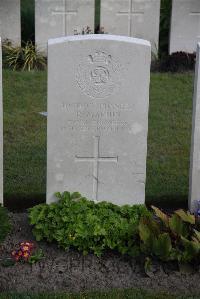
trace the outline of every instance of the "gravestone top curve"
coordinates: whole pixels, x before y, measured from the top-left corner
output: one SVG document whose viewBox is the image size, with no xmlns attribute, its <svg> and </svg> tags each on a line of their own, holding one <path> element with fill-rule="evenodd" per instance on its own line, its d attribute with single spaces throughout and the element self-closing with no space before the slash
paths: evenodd
<svg viewBox="0 0 200 299">
<path fill-rule="evenodd" d="M 149 41 L 142 39 L 124 36 L 117 35 L 103 34 L 89 34 L 87 35 L 77 35 L 79 36 L 74 35 L 65 37 L 61 37 L 53 39 L 49 39 L 48 41 L 48 45 L 52 45 L 65 42 L 75 41 L 86 40 L 105 40 L 114 41 L 125 42 L 143 45 L 151 47 L 151 45 Z"/>
</svg>

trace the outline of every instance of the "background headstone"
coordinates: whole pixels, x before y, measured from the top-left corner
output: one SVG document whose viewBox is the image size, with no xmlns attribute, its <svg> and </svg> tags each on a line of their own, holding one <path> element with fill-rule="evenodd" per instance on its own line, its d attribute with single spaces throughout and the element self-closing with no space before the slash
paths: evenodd
<svg viewBox="0 0 200 299">
<path fill-rule="evenodd" d="M 1 37 L 0 39 L 0 203 L 4 204 L 3 203 L 3 118 L 2 95 L 2 52 Z"/>
<path fill-rule="evenodd" d="M 2 41 L 6 39 L 8 39 L 12 41 L 14 45 L 20 45 L 21 43 L 21 21 L 20 4 L 20 0 L 1 0 L 0 3 L 0 34 Z"/>
<path fill-rule="evenodd" d="M 45 0 L 35 0 L 35 35 L 36 43 L 41 50 L 46 51 L 47 47 L 47 43 L 48 39 L 70 35 L 74 35 L 75 30 L 76 32 L 81 33 L 83 28 L 89 26 L 92 31 L 94 31 L 94 22 L 95 4 L 95 0 Z"/>
<path fill-rule="evenodd" d="M 101 26 L 104 27 L 105 32 L 110 33 L 108 34 L 123 35 L 133 37 L 142 38 L 150 41 L 152 46 L 152 52 L 153 50 L 156 54 L 158 50 L 159 33 L 160 11 L 160 0 L 105 0 L 101 0 Z"/>
<path fill-rule="evenodd" d="M 145 197 L 145 188 L 148 118 L 149 91 L 151 50 L 150 43 L 146 41 L 132 38 L 106 35 L 89 35 L 87 36 L 74 36 L 50 40 L 48 51 L 48 103 L 47 166 L 47 203 L 55 201 L 53 194 L 58 191 L 79 191 L 85 196 L 96 201 L 107 200 L 119 205 L 126 204 L 137 204 L 144 203 Z"/>
<path fill-rule="evenodd" d="M 195 78 L 194 92 L 193 99 L 193 122 L 192 141 L 191 146 L 190 169 L 190 182 L 189 203 L 189 207 L 192 212 L 193 212 L 197 209 L 198 205 L 198 201 L 200 200 L 200 44 L 199 42 L 197 49 L 196 69 Z"/>
<path fill-rule="evenodd" d="M 200 0 L 173 0 L 172 5 L 171 29 L 170 42 L 170 54 L 176 52 L 181 51 L 189 53 L 192 53 L 196 51 L 196 46 L 200 39 Z"/>
</svg>

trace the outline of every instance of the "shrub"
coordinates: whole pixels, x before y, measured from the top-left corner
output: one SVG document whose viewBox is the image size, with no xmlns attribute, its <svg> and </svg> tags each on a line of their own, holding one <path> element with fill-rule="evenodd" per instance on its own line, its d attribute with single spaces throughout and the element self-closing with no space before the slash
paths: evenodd
<svg viewBox="0 0 200 299">
<path fill-rule="evenodd" d="M 7 235 L 10 231 L 11 227 L 8 217 L 6 209 L 4 208 L 0 205 L 0 244 L 2 243 Z"/>
<path fill-rule="evenodd" d="M 58 245 L 66 250 L 73 247 L 86 254 L 90 251 L 99 256 L 107 249 L 111 249 L 116 250 L 121 253 L 136 256 L 139 251 L 138 226 L 140 217 L 145 215 L 148 216 L 150 212 L 143 205 L 131 206 L 127 205 L 120 207 L 111 203 L 105 202 L 95 203 L 86 199 L 78 193 L 71 194 L 67 191 L 62 194 L 58 193 L 56 195 L 60 201 L 49 205 L 45 204 L 41 204 L 30 209 L 29 212 L 29 217 L 31 225 L 33 225 L 33 233 L 38 241 L 45 239 L 50 242 L 55 241 L 59 244 Z"/>
<path fill-rule="evenodd" d="M 86 26 L 85 28 L 84 26 L 80 32 L 76 30 L 74 30 L 74 35 L 79 35 L 94 34 L 106 34 L 105 30 L 104 32 L 104 27 L 97 26 L 95 30 L 95 32 L 93 32 L 89 26 Z"/>
<path fill-rule="evenodd" d="M 45 57 L 44 54 L 38 51 L 36 46 L 30 41 L 25 44 L 23 45 L 25 46 L 13 46 L 8 40 L 3 42 L 3 66 L 9 68 L 13 70 L 25 70 L 29 71 L 34 70 L 44 70 L 46 67 L 47 62 Z"/>
<path fill-rule="evenodd" d="M 141 250 L 145 255 L 149 255 L 152 257 L 156 257 L 163 261 L 177 261 L 181 263 L 199 262 L 200 254 L 200 234 L 199 230 L 200 226 L 198 219 L 193 215 L 187 212 L 180 210 L 175 211 L 173 215 L 169 216 L 165 214 L 157 208 L 152 207 L 156 215 L 141 217 L 139 225 L 139 231 L 141 242 Z"/>
<path fill-rule="evenodd" d="M 182 52 L 176 52 L 162 59 L 160 65 L 160 70 L 163 71 L 178 72 L 194 70 L 196 58 L 196 54 L 194 52 L 193 54 Z"/>
<path fill-rule="evenodd" d="M 152 71 L 165 72 L 178 72 L 193 71 L 195 67 L 196 58 L 196 54 L 194 52 L 193 54 L 184 52 L 175 52 L 170 55 L 166 56 L 163 56 L 159 59 L 153 61 L 152 64 L 151 69 Z"/>
</svg>

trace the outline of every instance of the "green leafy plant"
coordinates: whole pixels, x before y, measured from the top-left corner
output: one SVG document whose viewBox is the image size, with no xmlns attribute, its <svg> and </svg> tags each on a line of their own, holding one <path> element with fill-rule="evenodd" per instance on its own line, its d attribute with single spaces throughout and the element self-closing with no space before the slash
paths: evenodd
<svg viewBox="0 0 200 299">
<path fill-rule="evenodd" d="M 138 225 L 141 216 L 148 216 L 150 212 L 143 205 L 129 206 L 128 205 L 120 207 L 111 203 L 105 202 L 95 203 L 86 199 L 78 193 L 74 193 L 64 192 L 63 194 L 57 193 L 58 202 L 49 205 L 43 204 L 34 207 L 29 210 L 29 217 L 31 225 L 33 225 L 33 233 L 37 240 L 38 241 L 45 239 L 50 242 L 55 241 L 59 244 L 58 245 L 66 250 L 71 247 L 76 248 L 85 254 L 92 252 L 98 256 L 99 256 L 107 249 L 115 250 L 123 254 L 127 254 L 135 256 L 139 253 Z"/>
<path fill-rule="evenodd" d="M 200 233 L 198 230 L 200 226 L 197 218 L 193 215 L 183 210 L 179 210 L 175 211 L 173 215 L 169 216 L 157 208 L 152 206 L 155 215 L 141 217 L 139 225 L 139 232 L 141 243 L 141 250 L 147 255 L 158 258 L 163 261 L 177 261 L 180 263 L 186 263 L 194 261 L 199 260 L 200 256 Z"/>
<path fill-rule="evenodd" d="M 101 26 L 96 27 L 95 32 L 93 32 L 89 26 L 85 26 L 87 27 L 82 28 L 81 32 L 80 32 L 76 30 L 74 30 L 74 35 L 79 35 L 94 34 L 106 34 L 104 30 L 104 27 L 99 27 Z"/>
<path fill-rule="evenodd" d="M 45 56 L 42 52 L 38 51 L 36 46 L 34 45 L 32 41 L 29 41 L 22 46 L 13 46 L 10 41 L 7 40 L 3 42 L 3 64 L 5 68 L 10 68 L 13 70 L 21 70 L 25 71 L 25 70 L 29 71 L 34 70 L 44 70 L 46 67 L 47 62 Z"/>
<path fill-rule="evenodd" d="M 0 244 L 2 243 L 7 235 L 10 231 L 11 229 L 11 224 L 10 224 L 7 212 L 7 210 L 0 205 Z"/>
<path fill-rule="evenodd" d="M 44 254 L 42 249 L 38 249 L 36 252 L 29 257 L 28 262 L 30 264 L 34 264 L 41 260 L 42 258 L 43 260 Z"/>
</svg>

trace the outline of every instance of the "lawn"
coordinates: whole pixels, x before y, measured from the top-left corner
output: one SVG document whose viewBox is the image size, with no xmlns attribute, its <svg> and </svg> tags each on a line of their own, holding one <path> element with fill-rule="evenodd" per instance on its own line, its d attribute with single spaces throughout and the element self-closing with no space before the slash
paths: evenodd
<svg viewBox="0 0 200 299">
<path fill-rule="evenodd" d="M 189 182 L 189 171 L 190 149 L 191 140 L 192 108 L 193 78 L 193 74 L 152 74 L 151 79 L 150 101 L 149 122 L 148 152 L 147 169 L 146 197 L 148 202 L 153 203 L 166 204 L 167 206 L 185 204 L 187 205 Z"/>
<path fill-rule="evenodd" d="M 5 71 L 3 83 L 4 92 L 4 192 L 6 200 L 17 200 L 22 201 L 23 199 L 30 200 L 37 200 L 45 197 L 46 167 L 46 118 L 37 113 L 41 111 L 46 111 L 46 72 L 36 72 L 34 73 Z"/>
<path fill-rule="evenodd" d="M 183 74 L 157 74 L 153 73 L 151 77 L 150 102 L 148 149 L 146 194 L 146 199 L 148 203 L 160 204 L 164 206 L 187 205 L 188 190 L 189 158 L 190 151 L 192 104 L 193 74 L 189 73 Z M 41 111 L 46 111 L 46 72 L 14 72 L 5 70 L 3 73 L 4 103 L 4 191 L 6 204 L 15 203 L 18 205 L 25 202 L 30 205 L 32 201 L 37 202 L 45 200 L 46 185 L 46 118 L 38 113 Z"/>
</svg>

